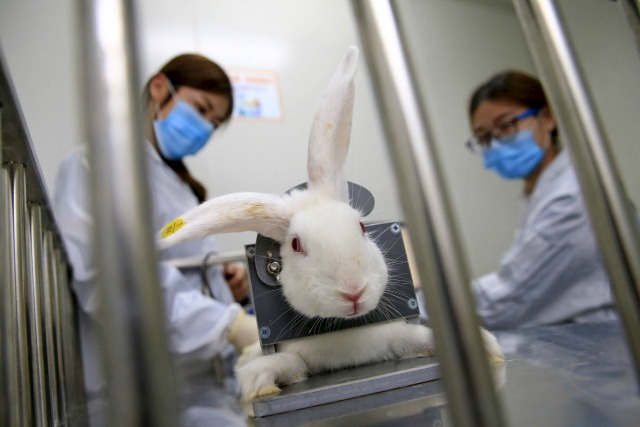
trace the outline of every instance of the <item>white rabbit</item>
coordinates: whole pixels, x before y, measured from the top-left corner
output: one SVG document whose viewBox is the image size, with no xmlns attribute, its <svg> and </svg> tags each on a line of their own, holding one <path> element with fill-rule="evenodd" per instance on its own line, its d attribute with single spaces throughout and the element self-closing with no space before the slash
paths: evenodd
<svg viewBox="0 0 640 427">
<path fill-rule="evenodd" d="M 360 213 L 349 205 L 348 189 L 343 170 L 349 146 L 354 97 L 354 78 L 358 63 L 359 50 L 351 46 L 326 90 L 315 116 L 309 141 L 308 164 L 308 188 L 283 195 L 240 193 L 217 197 L 189 211 L 166 227 L 159 242 L 161 248 L 213 233 L 255 231 L 280 242 L 282 262 L 280 281 L 285 298 L 296 311 L 308 317 L 352 318 L 366 314 L 377 307 L 387 289 L 388 271 L 384 257 L 377 245 L 366 234 Z M 290 384 L 315 373 L 389 359 L 434 354 L 432 331 L 428 328 L 401 319 L 292 340 L 278 344 L 276 354 L 262 355 L 258 344 L 246 352 L 239 361 L 236 371 L 243 395 L 246 400 L 280 391 L 278 385 Z M 494 336 L 483 330 L 486 349 L 493 363 L 504 359 Z"/>
</svg>

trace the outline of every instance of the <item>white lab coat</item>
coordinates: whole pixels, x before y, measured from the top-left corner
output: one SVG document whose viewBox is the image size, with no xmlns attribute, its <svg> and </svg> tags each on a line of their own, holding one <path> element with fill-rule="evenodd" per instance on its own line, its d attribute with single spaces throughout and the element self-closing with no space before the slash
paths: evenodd
<svg viewBox="0 0 640 427">
<path fill-rule="evenodd" d="M 608 278 L 595 239 L 574 170 L 566 150 L 560 153 L 542 173 L 530 197 L 524 201 L 524 209 L 513 245 L 502 257 L 498 270 L 474 280 L 472 288 L 475 295 L 479 314 L 489 329 L 506 329 L 572 322 L 610 320 L 614 318 L 613 301 Z"/>
<path fill-rule="evenodd" d="M 180 374 L 185 377 L 206 374 L 211 375 L 213 357 L 219 354 L 227 355 L 232 349 L 226 340 L 229 328 L 241 310 L 223 279 L 220 268 L 211 268 L 209 279 L 215 300 L 201 293 L 202 281 L 197 270 L 179 270 L 161 261 L 159 268 L 159 279 L 167 311 L 168 341 L 171 349 L 175 354 Z M 80 147 L 73 152 L 62 163 L 57 177 L 54 211 L 74 273 L 72 285 L 80 307 L 80 327 L 86 388 L 89 397 L 103 395 L 105 383 L 102 373 L 96 332 L 100 322 L 97 315 L 98 296 L 96 278 L 96 267 L 92 255 L 91 217 L 89 208 L 88 189 L 88 164 L 84 148 Z M 188 186 L 164 163 L 150 143 L 145 143 L 148 174 L 152 201 L 151 220 L 154 231 L 161 230 L 163 226 L 199 203 Z M 163 251 L 159 255 L 160 260 L 184 257 L 199 256 L 218 251 L 215 240 L 210 237 L 203 240 L 182 244 Z"/>
</svg>

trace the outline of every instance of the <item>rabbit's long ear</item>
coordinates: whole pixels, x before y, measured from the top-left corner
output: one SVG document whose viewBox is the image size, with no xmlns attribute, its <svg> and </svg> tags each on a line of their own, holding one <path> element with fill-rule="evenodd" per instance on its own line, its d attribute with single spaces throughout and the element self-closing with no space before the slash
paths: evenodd
<svg viewBox="0 0 640 427">
<path fill-rule="evenodd" d="M 257 193 L 235 193 L 212 199 L 190 210 L 180 217 L 167 224 L 158 236 L 158 248 L 163 249 L 188 240 L 201 239 L 210 234 L 249 231 L 254 231 L 278 241 L 283 239 L 286 235 L 291 215 L 288 205 L 282 196 Z"/>
<path fill-rule="evenodd" d="M 351 45 L 325 91 L 314 118 L 309 141 L 308 154 L 308 165 L 309 187 L 325 189 L 338 198 L 346 202 L 349 200 L 347 185 L 344 174 L 344 166 L 349 146 L 354 102 L 354 78 L 358 66 L 359 50 Z"/>
</svg>

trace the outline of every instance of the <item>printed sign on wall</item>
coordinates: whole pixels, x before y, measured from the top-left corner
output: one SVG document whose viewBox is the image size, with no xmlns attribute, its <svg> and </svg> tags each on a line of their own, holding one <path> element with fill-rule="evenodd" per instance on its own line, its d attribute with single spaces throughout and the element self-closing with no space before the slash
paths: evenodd
<svg viewBox="0 0 640 427">
<path fill-rule="evenodd" d="M 282 109 L 280 99 L 279 89 L 276 74 L 270 71 L 256 70 L 230 70 L 229 73 L 232 83 L 234 92 L 234 116 L 238 117 L 274 120 L 278 120 L 282 119 Z"/>
</svg>

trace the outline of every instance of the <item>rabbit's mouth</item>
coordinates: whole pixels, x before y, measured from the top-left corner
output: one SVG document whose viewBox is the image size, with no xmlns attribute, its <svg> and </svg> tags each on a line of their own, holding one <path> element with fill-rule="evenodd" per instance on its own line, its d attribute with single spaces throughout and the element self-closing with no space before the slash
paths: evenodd
<svg viewBox="0 0 640 427">
<path fill-rule="evenodd" d="M 341 297 L 347 305 L 347 309 L 348 311 L 346 315 L 347 318 L 355 317 L 359 316 L 363 314 L 363 301 L 364 287 L 357 291 L 347 292 L 339 292 Z"/>
<path fill-rule="evenodd" d="M 349 318 L 353 317 L 357 317 L 361 315 L 361 310 L 359 310 L 359 305 L 358 303 L 354 303 L 352 308 L 352 312 L 347 314 L 348 319 Z"/>
<path fill-rule="evenodd" d="M 375 304 L 372 305 L 372 297 L 369 292 L 365 292 L 366 288 L 363 288 L 357 292 L 350 293 L 346 292 L 339 292 L 343 307 L 343 318 L 353 318 L 363 316 L 375 309 Z"/>
</svg>

